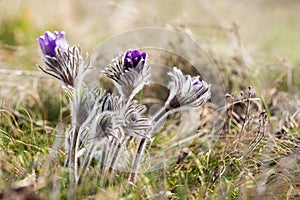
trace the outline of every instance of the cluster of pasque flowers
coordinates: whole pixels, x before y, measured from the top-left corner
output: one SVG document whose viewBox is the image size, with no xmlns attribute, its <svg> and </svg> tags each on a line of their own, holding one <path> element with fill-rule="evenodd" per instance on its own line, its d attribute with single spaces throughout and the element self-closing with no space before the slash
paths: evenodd
<svg viewBox="0 0 300 200">
<path fill-rule="evenodd" d="M 146 107 L 137 102 L 134 97 L 145 85 L 150 84 L 150 67 L 147 61 L 148 57 L 147 53 L 136 50 L 127 50 L 124 55 L 122 53 L 116 58 L 101 72 L 111 79 L 117 89 L 119 94 L 108 93 L 104 90 L 97 86 L 91 89 L 87 88 L 82 80 L 89 67 L 84 65 L 80 48 L 75 45 L 71 47 L 66 40 L 64 32 L 47 32 L 37 39 L 43 56 L 45 67 L 37 66 L 44 72 L 56 78 L 62 83 L 69 98 L 71 111 L 72 123 L 67 131 L 65 141 L 67 154 L 66 165 L 70 169 L 71 178 L 76 184 L 80 183 L 85 176 L 90 166 L 92 159 L 98 160 L 104 179 L 110 168 L 124 169 L 130 167 L 132 171 L 132 175 L 130 180 L 134 181 L 134 175 L 138 170 L 139 164 L 147 141 L 152 137 L 152 133 L 157 122 L 171 112 L 181 108 L 198 107 L 203 103 L 210 99 L 210 86 L 205 82 L 196 77 L 185 75 L 178 69 L 174 67 L 169 74 L 171 78 L 168 86 L 170 91 L 170 95 L 165 104 L 164 109 L 164 115 L 155 115 L 151 117 L 145 116 Z M 137 142 L 136 147 L 136 152 L 132 164 L 124 162 L 129 158 L 131 154 L 127 153 L 128 146 L 135 138 Z"/>
</svg>

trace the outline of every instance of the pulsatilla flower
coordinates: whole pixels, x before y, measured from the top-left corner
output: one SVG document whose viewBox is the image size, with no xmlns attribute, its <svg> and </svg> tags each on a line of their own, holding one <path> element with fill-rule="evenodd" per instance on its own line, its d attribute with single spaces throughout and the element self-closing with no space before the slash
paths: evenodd
<svg viewBox="0 0 300 200">
<path fill-rule="evenodd" d="M 167 105 L 169 106 L 169 109 L 173 109 L 181 107 L 197 107 L 199 106 L 211 98 L 210 85 L 208 85 L 205 81 L 199 80 L 199 77 L 192 77 L 189 75 L 182 75 L 184 74 L 180 70 L 175 67 L 174 67 L 173 71 L 168 73 L 171 77 L 171 80 L 169 84 L 170 93 L 169 97 L 167 101 Z"/>
<path fill-rule="evenodd" d="M 80 48 L 77 46 L 70 47 L 66 41 L 64 32 L 58 32 L 56 31 L 53 33 L 47 31 L 44 35 L 38 38 L 38 42 L 43 55 L 43 60 L 47 66 L 45 67 L 38 66 L 41 70 L 47 74 L 52 76 L 63 82 L 66 86 L 77 87 L 82 79 L 86 68 L 83 67 L 83 61 Z"/>
<path fill-rule="evenodd" d="M 54 33 L 47 31 L 44 35 L 39 37 L 38 40 L 41 50 L 44 56 L 46 56 L 55 57 L 56 53 L 56 48 L 59 48 L 65 51 L 67 51 L 69 45 L 68 44 L 65 38 L 65 33 L 63 32 L 59 32 L 55 31 Z"/>
<path fill-rule="evenodd" d="M 211 98 L 210 85 L 196 77 L 185 75 L 179 69 L 175 68 L 169 73 L 171 79 L 168 86 L 170 93 L 169 97 L 165 103 L 165 106 L 158 110 L 151 118 L 145 116 L 146 106 L 133 99 L 136 94 L 146 85 L 150 83 L 150 67 L 147 62 L 148 58 L 147 53 L 134 49 L 127 50 L 124 54 L 121 53 L 117 58 L 113 59 L 111 63 L 103 72 L 108 78 L 112 80 L 120 95 L 111 93 L 107 93 L 98 86 L 91 88 L 85 86 L 82 80 L 88 68 L 84 66 L 80 48 L 75 45 L 70 47 L 65 37 L 64 32 L 47 32 L 37 39 L 42 53 L 42 57 L 45 65 L 44 67 L 38 66 L 43 72 L 54 77 L 62 82 L 66 93 L 69 99 L 72 122 L 68 130 L 65 140 L 67 155 L 64 165 L 69 167 L 70 199 L 75 195 L 76 184 L 80 184 L 88 171 L 94 158 L 96 162 L 103 162 L 103 165 L 96 165 L 101 167 L 103 185 L 110 171 L 111 168 L 120 167 L 127 169 L 129 160 L 132 154 L 132 148 L 136 148 L 129 181 L 134 182 L 137 173 L 148 141 L 152 138 L 154 132 L 166 116 L 183 108 L 197 107 Z"/>
<path fill-rule="evenodd" d="M 111 113 L 100 113 L 102 114 L 98 114 L 94 119 L 91 125 L 91 138 L 100 141 L 101 139 L 102 138 L 106 136 L 113 135 L 114 135 L 115 130 L 113 129 L 112 118 L 110 114 Z"/>
<path fill-rule="evenodd" d="M 128 102 L 127 103 L 121 100 L 119 96 L 112 94 L 107 94 L 104 98 L 102 102 L 101 111 L 108 113 L 113 113 L 112 115 L 113 127 L 119 130 L 119 136 L 123 136 L 128 135 L 136 137 L 143 137 L 148 138 L 148 132 L 151 126 L 151 120 L 143 115 L 147 109 L 146 106 L 138 104 L 137 100 L 133 100 Z"/>
<path fill-rule="evenodd" d="M 145 52 L 142 52 L 142 53 L 137 50 L 128 50 L 125 55 L 124 59 L 124 63 L 123 72 L 128 71 L 135 68 L 139 69 L 138 65 L 143 65 L 145 64 L 146 56 L 147 56 Z"/>
<path fill-rule="evenodd" d="M 148 132 L 149 128 L 151 127 L 151 123 L 149 118 L 143 116 L 143 114 L 146 110 L 146 106 L 138 104 L 137 101 L 132 101 L 126 108 L 124 114 L 124 122 L 125 120 L 124 128 L 128 134 L 137 137 L 145 137 L 145 138 L 149 137 Z"/>
<path fill-rule="evenodd" d="M 150 119 L 144 116 L 143 115 L 146 110 L 146 106 L 138 104 L 136 100 L 132 100 L 134 101 L 128 102 L 129 103 L 123 105 L 123 107 L 119 110 L 117 110 L 114 118 L 115 124 L 115 126 L 121 128 L 123 133 L 130 136 L 144 138 L 149 138 L 149 131 L 151 127 L 151 123 Z"/>
<path fill-rule="evenodd" d="M 147 62 L 147 55 L 145 52 L 141 52 L 137 50 L 127 50 L 125 54 L 121 54 L 119 57 L 115 58 L 107 68 L 105 68 L 104 73 L 107 77 L 113 80 L 114 84 L 118 90 L 121 95 L 123 99 L 130 100 L 134 97 L 134 95 L 142 89 L 144 85 L 149 84 L 149 76 L 150 78 L 149 68 L 150 68 Z"/>
</svg>

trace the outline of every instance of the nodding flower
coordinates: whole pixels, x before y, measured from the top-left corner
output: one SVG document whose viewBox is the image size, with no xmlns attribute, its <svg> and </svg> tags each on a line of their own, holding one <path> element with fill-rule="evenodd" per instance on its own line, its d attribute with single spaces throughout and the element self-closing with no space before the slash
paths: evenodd
<svg viewBox="0 0 300 200">
<path fill-rule="evenodd" d="M 135 137 L 145 138 L 149 138 L 149 131 L 151 127 L 151 122 L 149 118 L 144 116 L 144 114 L 147 108 L 143 105 L 137 104 L 139 103 L 135 100 L 132 101 L 127 103 L 123 105 L 117 112 L 116 110 L 115 121 L 115 125 L 119 127 L 123 130 L 124 134 L 129 135 Z"/>
<path fill-rule="evenodd" d="M 72 87 L 77 87 L 81 81 L 87 68 L 88 67 L 83 67 L 83 60 L 81 55 L 81 51 L 79 47 L 75 45 L 71 48 L 66 41 L 64 32 L 59 32 L 55 31 L 54 33 L 47 31 L 46 33 L 38 38 L 38 42 L 43 55 L 43 60 L 47 66 L 45 67 L 38 66 L 41 70 L 47 74 L 52 76 L 63 82 L 67 87 L 71 86 Z"/>
<path fill-rule="evenodd" d="M 179 68 L 178 70 L 175 66 L 173 70 L 174 71 L 167 73 L 171 76 L 171 80 L 169 84 L 170 94 L 167 103 L 169 107 L 169 109 L 173 109 L 181 107 L 198 107 L 211 98 L 210 85 L 208 85 L 205 81 L 201 80 L 199 80 L 199 77 L 192 77 L 189 75 L 183 75 L 183 74 Z"/>
<path fill-rule="evenodd" d="M 150 118 L 143 116 L 147 109 L 145 105 L 138 104 L 136 100 L 125 102 L 118 96 L 114 94 L 108 94 L 103 98 L 101 109 L 101 111 L 107 113 L 112 114 L 112 119 L 114 128 L 119 130 L 122 135 L 129 135 L 135 137 L 143 137 L 148 138 L 148 131 L 151 127 L 151 123 Z"/>
<path fill-rule="evenodd" d="M 127 50 L 125 53 L 114 59 L 108 67 L 104 69 L 104 73 L 108 78 L 112 79 L 114 84 L 118 90 L 121 95 L 123 99 L 130 100 L 134 97 L 134 95 L 142 89 L 145 85 L 149 84 L 149 79 L 150 75 L 149 68 L 150 68 L 147 62 L 147 55 L 145 52 L 141 52 L 137 50 Z"/>
</svg>

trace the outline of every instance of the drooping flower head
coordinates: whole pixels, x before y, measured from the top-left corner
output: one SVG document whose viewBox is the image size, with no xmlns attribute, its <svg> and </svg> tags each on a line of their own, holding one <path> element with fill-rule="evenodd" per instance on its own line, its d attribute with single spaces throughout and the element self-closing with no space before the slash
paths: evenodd
<svg viewBox="0 0 300 200">
<path fill-rule="evenodd" d="M 147 110 L 146 106 L 140 104 L 135 100 L 130 101 L 126 103 L 117 95 L 108 93 L 103 99 L 101 107 L 101 111 L 112 114 L 112 119 L 114 128 L 119 130 L 119 133 L 124 136 L 124 135 L 128 135 L 136 137 L 148 137 L 148 130 L 150 129 L 151 123 L 150 119 L 144 116 L 145 111 Z"/>
<path fill-rule="evenodd" d="M 149 79 L 150 75 L 149 68 L 150 68 L 147 62 L 147 55 L 145 52 L 141 52 L 137 50 L 127 50 L 125 54 L 120 54 L 120 56 L 114 59 L 109 66 L 105 68 L 104 73 L 107 77 L 111 79 L 121 95 L 123 99 L 131 100 L 137 92 L 138 92 L 145 86 L 143 85 L 149 84 Z"/>
<path fill-rule="evenodd" d="M 168 73 L 171 76 L 171 80 L 169 84 L 170 94 L 167 103 L 170 107 L 172 109 L 178 108 L 181 107 L 197 107 L 211 98 L 210 85 L 208 85 L 205 81 L 201 80 L 199 80 L 199 77 L 192 77 L 189 75 L 182 75 L 184 74 L 180 70 L 175 67 L 174 67 L 173 71 Z"/>
<path fill-rule="evenodd" d="M 59 32 L 55 31 L 54 33 L 47 31 L 46 33 L 38 38 L 38 42 L 41 50 L 43 54 L 43 60 L 47 67 L 42 67 L 38 65 L 38 67 L 44 72 L 58 79 L 63 82 L 65 86 L 78 87 L 82 79 L 87 68 L 84 68 L 81 53 L 80 47 L 75 45 L 70 48 L 65 38 L 64 32 Z"/>
<path fill-rule="evenodd" d="M 111 116 L 109 113 L 99 113 L 98 115 L 94 117 L 93 121 L 91 124 L 91 136 L 89 136 L 93 139 L 100 140 L 102 140 L 100 139 L 106 136 L 114 136 L 116 131 L 116 130 L 113 129 L 112 117 Z"/>
<path fill-rule="evenodd" d="M 54 33 L 47 31 L 44 35 L 39 37 L 38 40 L 41 50 L 44 56 L 46 56 L 55 57 L 56 53 L 56 48 L 59 48 L 63 50 L 67 50 L 68 48 L 68 44 L 65 38 L 65 33 L 63 32 L 59 32 L 55 31 Z"/>
<path fill-rule="evenodd" d="M 115 120 L 115 125 L 121 127 L 124 133 L 124 134 L 136 137 L 148 138 L 149 136 L 149 131 L 151 126 L 151 122 L 149 118 L 143 115 L 147 108 L 143 105 L 138 104 L 137 100 L 132 100 L 134 101 L 129 102 L 123 106 L 120 110 L 116 111 Z"/>
</svg>

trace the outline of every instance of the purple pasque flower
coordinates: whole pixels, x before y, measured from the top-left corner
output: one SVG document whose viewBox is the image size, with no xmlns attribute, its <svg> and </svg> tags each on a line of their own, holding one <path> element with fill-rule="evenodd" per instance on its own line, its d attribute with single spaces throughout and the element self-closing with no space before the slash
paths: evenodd
<svg viewBox="0 0 300 200">
<path fill-rule="evenodd" d="M 130 70 L 128 69 L 133 69 L 137 67 L 139 65 L 144 65 L 146 58 L 147 54 L 144 52 L 141 53 L 140 51 L 136 50 L 127 50 L 126 54 L 125 52 L 124 61 L 123 72 Z"/>
<path fill-rule="evenodd" d="M 142 89 L 145 85 L 149 84 L 149 80 L 150 74 L 149 70 L 150 68 L 147 62 L 147 53 L 136 50 L 127 50 L 125 54 L 120 54 L 120 56 L 112 60 L 111 64 L 106 68 L 104 69 L 104 73 L 107 77 L 111 79 L 121 95 L 123 99 L 130 100 L 134 97 L 134 95 Z"/>
<path fill-rule="evenodd" d="M 88 67 L 83 67 L 83 61 L 81 53 L 80 47 L 75 45 L 70 48 L 65 38 L 64 32 L 59 32 L 55 31 L 54 33 L 47 31 L 44 35 L 38 38 L 39 45 L 43 54 L 43 60 L 46 65 L 45 67 L 37 66 L 39 68 L 45 73 L 54 77 L 59 80 L 63 82 L 66 87 L 70 86 L 74 88 L 78 87 L 83 79 L 84 73 Z"/>
<path fill-rule="evenodd" d="M 40 46 L 42 52 L 44 56 L 46 56 L 55 57 L 56 53 L 56 48 L 59 48 L 65 51 L 66 50 L 67 50 L 69 45 L 68 44 L 65 38 L 65 34 L 62 30 L 62 32 L 58 32 L 56 31 L 53 33 L 52 33 L 48 31 L 43 35 L 38 38 L 38 42 Z"/>
<path fill-rule="evenodd" d="M 192 77 L 189 75 L 183 75 L 183 74 L 180 69 L 174 67 L 173 71 L 168 73 L 171 77 L 171 80 L 169 84 L 170 94 L 168 99 L 167 102 L 169 109 L 175 109 L 181 107 L 197 107 L 207 101 L 211 98 L 210 85 L 208 85 L 205 81 L 201 80 L 199 80 L 199 77 Z"/>
</svg>

